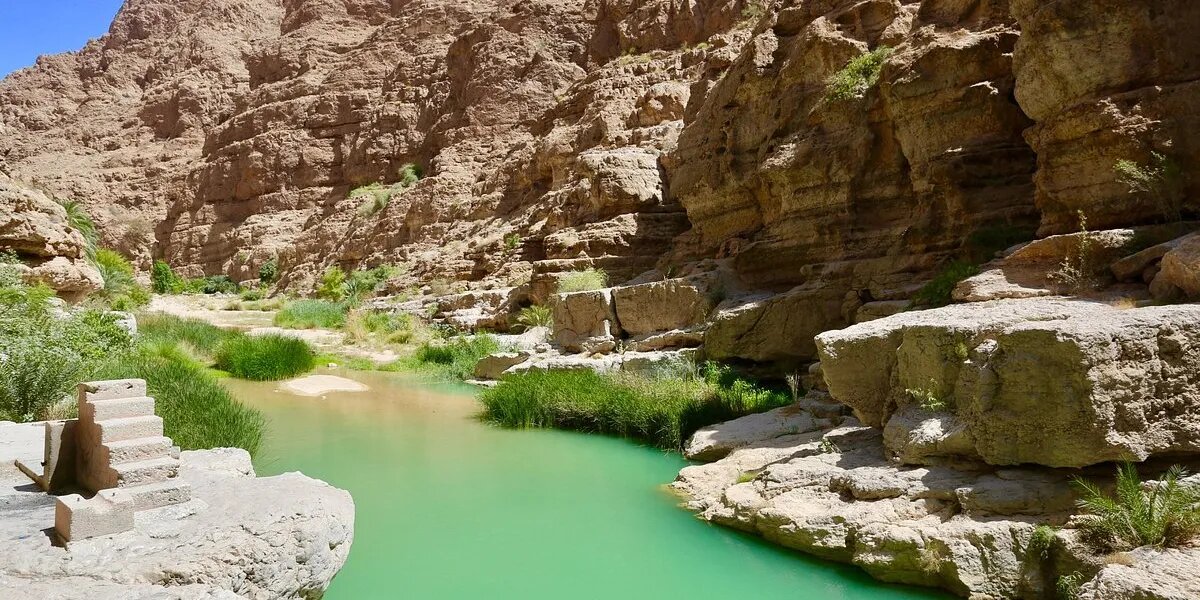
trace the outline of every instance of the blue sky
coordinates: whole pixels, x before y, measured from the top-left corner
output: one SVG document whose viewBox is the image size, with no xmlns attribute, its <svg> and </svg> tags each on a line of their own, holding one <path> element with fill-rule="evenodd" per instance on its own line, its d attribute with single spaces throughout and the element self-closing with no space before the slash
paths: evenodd
<svg viewBox="0 0 1200 600">
<path fill-rule="evenodd" d="M 0 0 L 0 78 L 14 71 L 33 64 L 37 56 L 79 49 L 90 39 L 98 37 L 106 32 L 110 23 L 122 4 L 124 0 Z"/>
</svg>

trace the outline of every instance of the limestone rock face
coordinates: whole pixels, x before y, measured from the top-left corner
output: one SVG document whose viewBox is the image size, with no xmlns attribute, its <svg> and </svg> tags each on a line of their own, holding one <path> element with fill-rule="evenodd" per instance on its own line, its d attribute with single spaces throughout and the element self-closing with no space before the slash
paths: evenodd
<svg viewBox="0 0 1200 600">
<path fill-rule="evenodd" d="M 907 463 L 920 464 L 953 457 L 979 459 L 994 465 L 1036 464 L 1063 467 L 1079 467 L 1107 461 L 1141 460 L 1158 455 L 1179 455 L 1200 453 L 1200 423 L 1188 416 L 1200 412 L 1200 382 L 1197 378 L 1200 307 L 1189 305 L 1151 307 L 1123 310 L 1096 302 L 1030 299 L 957 305 L 935 310 L 905 313 L 818 335 L 817 340 L 825 380 L 833 398 L 850 406 L 865 425 L 883 428 L 889 454 Z"/>
<path fill-rule="evenodd" d="M 1200 61 L 1200 44 L 1190 24 L 1200 21 L 1200 5 L 1186 0 L 1136 4 L 1119 0 L 1068 0 L 1062 1 L 1012 0 L 1011 9 L 1021 33 L 1013 51 L 1014 93 L 1024 113 L 1036 123 L 1024 136 L 1037 154 L 1036 201 L 1042 216 L 1041 234 L 1070 232 L 1078 229 L 1078 211 L 1084 211 L 1093 230 L 1160 220 L 1164 214 L 1151 198 L 1131 196 L 1127 187 L 1118 183 L 1113 168 L 1116 161 L 1124 159 L 1148 165 L 1153 151 L 1168 157 L 1184 172 L 1200 172 L 1200 151 L 1194 135 L 1200 125 Z M 1184 181 L 1175 193 L 1194 202 L 1198 180 Z"/>
<path fill-rule="evenodd" d="M 29 269 L 22 269 L 26 281 L 45 283 L 69 300 L 77 300 L 99 289 L 103 284 L 99 272 L 85 258 L 86 241 L 80 233 L 69 226 L 65 210 L 43 192 L 15 181 L 0 172 L 0 248 L 16 252 Z"/>
</svg>

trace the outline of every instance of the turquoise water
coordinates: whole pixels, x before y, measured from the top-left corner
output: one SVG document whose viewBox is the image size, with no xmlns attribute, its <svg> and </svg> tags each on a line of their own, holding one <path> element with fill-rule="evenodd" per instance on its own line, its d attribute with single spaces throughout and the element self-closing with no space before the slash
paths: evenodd
<svg viewBox="0 0 1200 600">
<path fill-rule="evenodd" d="M 356 534 L 350 558 L 325 597 L 331 600 L 361 600 L 379 598 L 488 599 L 639 598 L 851 600 L 944 597 L 927 591 L 878 584 L 853 567 L 820 561 L 769 545 L 754 537 L 704 523 L 677 506 L 679 501 L 662 488 L 687 463 L 681 457 L 613 438 L 552 431 L 509 431 L 482 424 L 472 417 L 478 409 L 469 387 L 424 385 L 390 374 L 344 373 L 371 386 L 372 392 L 309 398 L 274 392 L 275 385 L 228 381 L 239 397 L 264 411 L 270 423 L 268 437 L 256 462 L 260 476 L 298 470 L 350 491 L 356 502 Z"/>
</svg>

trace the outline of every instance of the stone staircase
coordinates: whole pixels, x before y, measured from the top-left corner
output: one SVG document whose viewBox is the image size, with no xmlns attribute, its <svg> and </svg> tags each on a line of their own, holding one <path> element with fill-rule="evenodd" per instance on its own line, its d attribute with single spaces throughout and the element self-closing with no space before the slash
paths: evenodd
<svg viewBox="0 0 1200 600">
<path fill-rule="evenodd" d="M 177 478 L 180 462 L 172 441 L 163 435 L 163 420 L 154 414 L 154 399 L 146 395 L 146 383 L 141 380 L 121 380 L 81 384 L 78 390 L 79 428 L 79 462 L 76 472 L 78 483 L 91 490 L 122 489 L 133 498 L 135 510 L 143 510 L 185 502 L 190 499 L 190 486 Z"/>
</svg>

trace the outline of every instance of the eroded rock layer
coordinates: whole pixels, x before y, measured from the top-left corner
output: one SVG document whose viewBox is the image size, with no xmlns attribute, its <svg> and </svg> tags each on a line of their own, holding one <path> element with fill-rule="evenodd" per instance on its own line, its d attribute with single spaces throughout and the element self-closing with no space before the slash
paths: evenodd
<svg viewBox="0 0 1200 600">
<path fill-rule="evenodd" d="M 287 285 L 302 287 L 325 265 L 405 264 L 418 280 L 452 279 L 511 285 L 584 266 L 604 267 L 617 284 L 655 267 L 668 275 L 704 258 L 724 261 L 743 289 L 792 294 L 753 309 L 779 325 L 781 311 L 813 313 L 812 323 L 791 324 L 789 342 L 846 322 L 846 303 L 896 302 L 952 257 L 993 251 L 996 240 L 1076 229 L 1080 209 L 1106 227 L 1155 221 L 1160 207 L 1116 183 L 1114 161 L 1167 156 L 1185 175 L 1175 193 L 1186 199 L 1195 165 L 1197 45 L 1186 24 L 1198 9 L 1189 2 L 1142 3 L 850 0 L 689 0 L 408 2 L 237 0 L 177 3 L 129 0 L 105 36 L 76 53 L 48 57 L 0 82 L 0 159 L 10 172 L 82 201 L 100 223 L 107 244 L 142 257 L 163 256 L 190 275 L 223 273 L 248 280 L 269 257 L 282 255 Z M 890 47 L 877 84 L 841 100 L 830 95 L 828 81 L 858 55 Z M 811 358 L 812 350 L 780 351 L 728 314 L 720 342 L 731 356 L 750 359 Z M 395 183 L 409 162 L 423 169 L 426 178 L 373 213 L 348 192 L 366 183 Z"/>
</svg>

